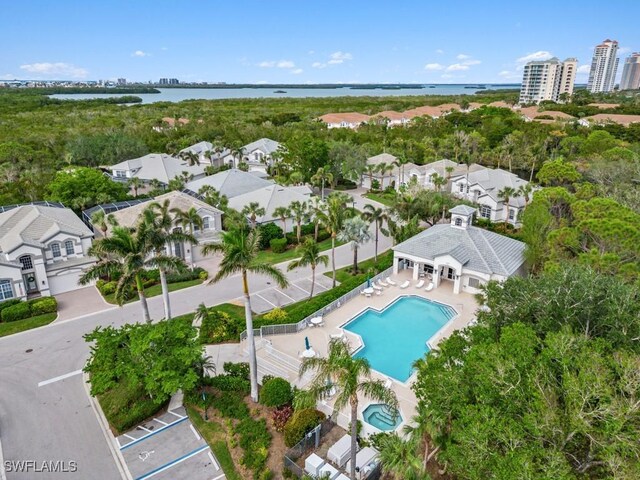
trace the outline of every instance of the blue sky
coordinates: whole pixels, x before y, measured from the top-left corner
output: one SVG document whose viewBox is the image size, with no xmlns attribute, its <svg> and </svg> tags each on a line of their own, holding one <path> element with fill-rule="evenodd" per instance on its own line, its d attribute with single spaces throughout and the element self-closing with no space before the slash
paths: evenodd
<svg viewBox="0 0 640 480">
<path fill-rule="evenodd" d="M 161 77 L 175 77 L 183 81 L 270 83 L 379 82 L 454 83 L 482 82 L 509 83 L 521 81 L 521 66 L 529 59 L 575 56 L 580 62 L 578 82 L 585 82 L 594 45 L 608 37 L 620 41 L 621 57 L 640 49 L 640 29 L 636 20 L 640 15 L 640 0 L 622 0 L 607 6 L 595 0 L 562 0 L 529 2 L 484 0 L 396 1 L 272 0 L 268 1 L 158 0 L 112 0 L 104 2 L 22 0 L 2 3 L 3 46 L 0 50 L 0 79 L 113 79 L 121 77 L 136 81 L 156 81 Z"/>
</svg>

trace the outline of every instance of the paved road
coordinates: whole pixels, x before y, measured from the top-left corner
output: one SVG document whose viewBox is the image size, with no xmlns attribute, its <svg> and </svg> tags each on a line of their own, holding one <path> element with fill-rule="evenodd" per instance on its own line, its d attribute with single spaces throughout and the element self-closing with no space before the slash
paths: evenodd
<svg viewBox="0 0 640 480">
<path fill-rule="evenodd" d="M 48 326 L 7 337 L 0 338 L 0 383 L 2 390 L 0 397 L 0 434 L 5 462 L 34 460 L 41 466 L 43 461 L 76 461 L 77 473 L 43 473 L 7 471 L 7 479 L 51 479 L 65 478 L 118 479 L 120 475 L 85 391 L 80 373 L 88 357 L 89 349 L 82 336 L 100 325 L 121 325 L 142 320 L 139 304 L 134 303 L 118 308 L 111 308 L 73 319 L 56 322 Z M 214 305 L 238 298 L 241 294 L 241 283 L 239 277 L 232 277 L 214 286 L 203 285 L 171 293 L 172 310 L 175 315 L 192 312 L 199 303 Z M 352 252 L 347 244 L 336 249 L 336 262 L 339 267 L 351 264 Z M 266 277 L 254 276 L 250 280 L 250 291 L 258 293 L 272 286 Z M 149 299 L 150 316 L 157 319 L 163 316 L 162 300 L 160 296 Z M 309 269 L 297 269 L 286 274 L 291 281 L 303 280 L 309 276 Z M 373 241 L 360 248 L 359 258 L 373 258 Z M 379 247 L 380 252 L 390 247 L 391 241 L 381 237 Z M 374 202 L 356 197 L 356 206 Z M 331 267 L 317 271 L 319 275 Z"/>
</svg>

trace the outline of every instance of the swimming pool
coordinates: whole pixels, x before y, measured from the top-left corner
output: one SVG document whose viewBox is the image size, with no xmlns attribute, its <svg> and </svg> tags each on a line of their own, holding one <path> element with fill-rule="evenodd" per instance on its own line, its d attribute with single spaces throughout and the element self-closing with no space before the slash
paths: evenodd
<svg viewBox="0 0 640 480">
<path fill-rule="evenodd" d="M 425 343 L 450 320 L 458 314 L 452 307 L 415 296 L 402 296 L 379 312 L 369 308 L 344 325 L 343 328 L 360 336 L 364 344 L 353 356 L 367 358 L 372 368 L 401 382 L 406 382 L 412 374 L 414 361 L 422 357 L 430 350 Z"/>
</svg>

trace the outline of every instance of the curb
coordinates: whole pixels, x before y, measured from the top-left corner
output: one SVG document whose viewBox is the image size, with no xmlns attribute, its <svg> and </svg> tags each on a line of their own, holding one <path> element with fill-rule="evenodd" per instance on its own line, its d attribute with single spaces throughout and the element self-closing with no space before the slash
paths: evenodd
<svg viewBox="0 0 640 480">
<path fill-rule="evenodd" d="M 109 429 L 108 422 L 97 400 L 90 394 L 89 385 L 89 378 L 87 373 L 83 371 L 83 385 L 90 402 L 92 408 L 98 420 L 98 422 L 106 440 L 122 479 L 127 480 L 134 480 L 119 449 L 115 447 L 115 438 Z"/>
<path fill-rule="evenodd" d="M 4 461 L 1 438 L 0 441 L 0 480 L 7 480 L 5 468 L 4 463 Z"/>
</svg>

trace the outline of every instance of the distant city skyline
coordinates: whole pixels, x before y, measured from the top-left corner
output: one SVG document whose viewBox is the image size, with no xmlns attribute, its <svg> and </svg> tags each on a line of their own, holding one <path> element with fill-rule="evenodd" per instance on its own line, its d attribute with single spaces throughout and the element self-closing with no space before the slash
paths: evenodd
<svg viewBox="0 0 640 480">
<path fill-rule="evenodd" d="M 365 3 L 328 1 L 313 3 L 285 0 L 274 2 L 247 1 L 231 2 L 116 0 L 102 4 L 59 0 L 52 9 L 44 0 L 27 0 L 3 5 L 3 34 L 8 48 L 0 49 L 0 80 L 22 79 L 39 80 L 113 80 L 124 77 L 130 82 L 157 82 L 162 78 L 177 78 L 180 82 L 273 83 L 521 83 L 524 65 L 529 61 L 573 57 L 578 59 L 576 84 L 587 83 L 594 47 L 607 38 L 618 39 L 620 64 L 633 52 L 640 50 L 640 32 L 632 20 L 640 14 L 640 2 L 623 0 L 617 9 L 601 9 L 601 2 L 586 0 L 579 3 L 539 0 L 535 10 L 554 13 L 537 19 L 526 4 L 489 1 L 483 3 L 455 0 L 440 3 L 399 1 L 392 4 L 375 0 Z M 615 81 L 619 83 L 622 72 L 619 67 Z"/>
</svg>

